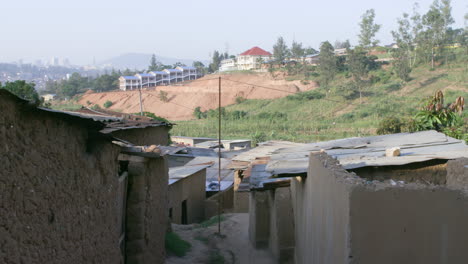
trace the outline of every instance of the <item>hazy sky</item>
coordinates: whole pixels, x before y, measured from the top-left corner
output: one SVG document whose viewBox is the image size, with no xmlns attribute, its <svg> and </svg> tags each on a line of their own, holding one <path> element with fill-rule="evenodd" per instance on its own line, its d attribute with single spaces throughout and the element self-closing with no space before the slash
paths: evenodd
<svg viewBox="0 0 468 264">
<path fill-rule="evenodd" d="M 72 1 L 62 0 L 2 0 L 0 7 L 0 62 L 19 60 L 32 61 L 38 59 L 47 59 L 53 56 L 69 58 L 72 63 L 87 64 L 91 63 L 94 57 L 99 61 L 128 52 L 147 53 L 155 53 L 160 56 L 191 59 L 208 59 L 211 52 L 215 49 L 223 51 L 227 48 L 230 54 L 237 54 L 253 46 L 259 46 L 270 51 L 278 36 L 283 36 L 289 45 L 293 39 L 317 49 L 321 41 L 328 40 L 333 44 L 337 39 L 341 40 L 350 39 L 352 44 L 356 44 L 360 18 L 364 11 L 371 8 L 376 9 L 376 22 L 383 25 L 377 37 L 385 44 L 392 42 L 390 31 L 396 27 L 396 19 L 404 12 L 411 12 L 414 1 L 402 0 L 308 0 L 287 0 L 283 1 L 271 0 L 237 0 L 233 1 L 213 0 L 180 0 L 176 1 L 142 0 L 127 1 L 89 0 Z M 452 14 L 456 22 L 455 27 L 463 27 L 463 15 L 468 11 L 467 0 L 452 0 Z M 420 13 L 425 13 L 433 0 L 420 0 Z"/>
</svg>

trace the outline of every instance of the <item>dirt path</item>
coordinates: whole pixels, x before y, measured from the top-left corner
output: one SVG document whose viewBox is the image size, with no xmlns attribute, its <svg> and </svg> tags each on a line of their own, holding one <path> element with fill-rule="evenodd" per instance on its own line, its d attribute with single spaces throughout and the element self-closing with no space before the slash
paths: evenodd
<svg viewBox="0 0 468 264">
<path fill-rule="evenodd" d="M 176 86 L 161 86 L 156 88 L 156 90 L 143 90 L 143 99 L 144 111 L 148 111 L 170 120 L 188 120 L 193 118 L 193 109 L 200 106 L 202 111 L 209 109 L 214 109 L 218 107 L 218 77 L 221 76 L 222 80 L 222 105 L 224 106 L 236 103 L 237 96 L 248 99 L 271 99 L 283 97 L 295 92 L 315 89 L 318 85 L 313 82 L 305 84 L 298 81 L 287 81 L 283 79 L 276 79 L 269 74 L 263 73 L 259 74 L 237 74 L 209 75 L 194 81 L 182 83 Z M 96 93 L 88 92 L 83 95 L 79 101 L 80 105 L 91 106 L 95 104 L 102 106 L 106 101 L 110 101 L 114 104 L 109 109 L 126 113 L 136 113 L 140 111 L 139 104 L 139 91 L 112 91 L 114 92 Z M 159 99 L 161 90 L 166 92 L 168 101 L 164 102 Z M 260 86 L 277 89 L 275 90 L 268 90 Z"/>
<path fill-rule="evenodd" d="M 171 256 L 166 259 L 166 264 L 204 263 L 224 263 L 215 261 L 223 258 L 226 264 L 248 264 L 252 263 L 259 264 L 266 264 L 275 263 L 275 261 L 269 252 L 265 250 L 258 250 L 253 248 L 248 238 L 248 228 L 249 216 L 245 213 L 241 214 L 228 214 L 224 215 L 224 220 L 221 225 L 221 230 L 222 236 L 217 235 L 217 224 L 204 228 L 198 228 L 194 225 L 173 225 L 173 231 L 179 235 L 183 239 L 191 243 L 192 247 L 186 256 L 179 258 L 180 257 Z"/>
</svg>

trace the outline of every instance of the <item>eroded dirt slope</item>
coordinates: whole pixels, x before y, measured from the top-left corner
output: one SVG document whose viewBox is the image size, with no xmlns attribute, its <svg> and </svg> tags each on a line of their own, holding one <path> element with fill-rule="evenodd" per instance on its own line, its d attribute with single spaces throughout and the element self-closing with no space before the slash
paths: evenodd
<svg viewBox="0 0 468 264">
<path fill-rule="evenodd" d="M 193 118 L 193 109 L 200 106 L 203 111 L 209 109 L 214 109 L 218 107 L 218 77 L 222 77 L 222 106 L 234 104 L 237 97 L 242 97 L 248 99 L 270 99 L 283 97 L 295 92 L 310 90 L 317 87 L 316 83 L 308 83 L 304 84 L 299 81 L 287 81 L 282 78 L 276 78 L 267 73 L 259 74 L 236 74 L 208 75 L 195 81 L 186 82 L 176 86 L 160 86 L 155 90 L 143 90 L 142 94 L 144 111 L 152 112 L 159 116 L 172 120 L 187 120 Z M 135 113 L 140 111 L 139 104 L 139 95 L 138 91 L 113 91 L 115 92 L 95 93 L 85 93 L 78 102 L 83 105 L 92 105 L 97 104 L 101 106 L 107 101 L 114 102 L 110 109 L 120 111 L 127 113 Z M 168 102 L 164 102 L 159 99 L 160 90 L 167 92 Z M 264 89 L 258 86 L 270 87 L 277 90 Z"/>
</svg>

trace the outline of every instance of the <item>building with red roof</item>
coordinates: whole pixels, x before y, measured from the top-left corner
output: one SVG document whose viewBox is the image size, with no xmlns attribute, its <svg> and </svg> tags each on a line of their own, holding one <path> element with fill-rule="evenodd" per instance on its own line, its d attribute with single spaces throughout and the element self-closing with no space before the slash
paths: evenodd
<svg viewBox="0 0 468 264">
<path fill-rule="evenodd" d="M 260 48 L 256 46 L 240 54 L 237 58 L 237 66 L 239 70 L 243 70 L 260 69 L 263 62 L 267 61 L 271 59 L 272 55 L 271 53 Z"/>
<path fill-rule="evenodd" d="M 221 61 L 220 71 L 239 70 L 245 70 L 260 69 L 263 62 L 269 61 L 272 57 L 271 53 L 260 48 L 256 46 L 242 53 L 237 56 L 236 60 L 232 59 L 228 59 Z"/>
</svg>

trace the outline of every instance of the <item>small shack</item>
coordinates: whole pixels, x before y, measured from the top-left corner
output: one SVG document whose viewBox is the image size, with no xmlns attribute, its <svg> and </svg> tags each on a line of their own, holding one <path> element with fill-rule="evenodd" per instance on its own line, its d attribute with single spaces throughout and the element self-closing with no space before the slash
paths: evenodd
<svg viewBox="0 0 468 264">
<path fill-rule="evenodd" d="M 206 178 L 206 165 L 200 165 L 196 166 L 191 166 L 173 167 L 169 169 L 168 211 L 169 217 L 173 223 L 180 224 L 188 224 L 202 222 L 205 218 L 205 202 L 206 194 L 205 190 Z"/>
<path fill-rule="evenodd" d="M 434 131 L 415 132 L 360 138 L 353 138 L 306 144 L 274 150 L 265 157 L 266 164 L 251 164 L 251 174 L 249 178 L 250 194 L 250 229 L 251 241 L 256 247 L 268 247 L 281 262 L 309 263 L 461 263 L 468 258 L 468 253 L 462 245 L 468 236 L 468 229 L 461 226 L 468 221 L 468 200 L 464 167 L 468 156 L 468 146 L 463 142 Z"/>
<path fill-rule="evenodd" d="M 167 224 L 166 205 L 168 176 L 166 162 L 159 152 L 120 141 L 111 135 L 102 132 L 108 124 L 83 115 L 38 107 L 0 88 L 0 157 L 0 195 L 4 195 L 0 201 L 0 234 L 2 247 L 0 258 L 4 263 L 125 263 L 163 263 L 165 254 L 164 239 Z"/>
</svg>

